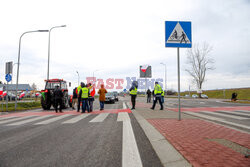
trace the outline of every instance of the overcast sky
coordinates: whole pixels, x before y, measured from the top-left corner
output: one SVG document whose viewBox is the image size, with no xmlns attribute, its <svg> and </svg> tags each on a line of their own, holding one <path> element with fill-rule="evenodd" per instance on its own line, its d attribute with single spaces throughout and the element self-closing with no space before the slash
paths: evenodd
<svg viewBox="0 0 250 167">
<path fill-rule="evenodd" d="M 98 79 L 139 77 L 139 65 L 148 64 L 152 66 L 153 78 L 164 78 L 164 66 L 159 63 L 163 62 L 167 64 L 167 87 L 177 90 L 177 48 L 165 48 L 165 26 L 165 21 L 192 21 L 192 44 L 206 42 L 212 46 L 213 50 L 210 55 L 215 61 L 215 70 L 208 72 L 203 89 L 216 89 L 246 87 L 250 87 L 250 0 L 244 0 L 129 0 L 91 0 L 74 0 L 70 1 L 62 0 L 45 0 L 41 1 L 31 0 L 10 0 L 1 2 L 0 14 L 1 18 L 0 45 L 0 80 L 5 82 L 5 62 L 10 61 L 17 63 L 19 37 L 26 31 L 42 29 L 49 29 L 54 26 L 64 25 L 68 27 L 53 29 L 51 33 L 51 47 L 50 78 L 62 78 L 73 83 L 76 87 L 78 78 L 76 71 L 79 71 L 81 80 L 93 75 L 93 71 L 100 70 L 94 74 Z M 22 37 L 21 51 L 20 74 L 19 83 L 35 83 L 41 90 L 44 86 L 44 81 L 47 75 L 48 45 L 48 33 L 28 33 Z M 196 90 L 189 76 L 185 71 L 186 63 L 186 49 L 182 48 L 180 52 L 181 66 L 181 89 L 186 91 L 191 84 L 191 89 Z M 17 65 L 14 65 L 14 84 L 16 81 L 16 75 Z"/>
</svg>

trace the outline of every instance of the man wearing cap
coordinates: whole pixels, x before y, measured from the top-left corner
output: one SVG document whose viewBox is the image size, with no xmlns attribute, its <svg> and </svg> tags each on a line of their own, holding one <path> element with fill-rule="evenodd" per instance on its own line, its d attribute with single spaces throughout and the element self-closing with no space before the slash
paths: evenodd
<svg viewBox="0 0 250 167">
<path fill-rule="evenodd" d="M 154 110 L 155 106 L 158 100 L 159 102 L 161 107 L 160 110 L 163 110 L 163 106 L 161 98 L 163 97 L 161 97 L 162 91 L 163 91 L 161 87 L 158 83 L 159 82 L 155 82 L 154 92 L 154 96 L 153 105 L 151 109 Z"/>
</svg>

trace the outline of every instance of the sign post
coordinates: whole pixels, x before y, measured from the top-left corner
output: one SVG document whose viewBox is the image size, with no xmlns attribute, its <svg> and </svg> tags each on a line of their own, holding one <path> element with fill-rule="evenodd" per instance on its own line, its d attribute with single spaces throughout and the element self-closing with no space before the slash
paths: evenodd
<svg viewBox="0 0 250 167">
<path fill-rule="evenodd" d="M 191 48 L 192 46 L 192 41 L 191 26 L 191 22 L 175 21 L 165 21 L 165 47 L 176 47 L 177 49 L 177 62 L 178 80 L 178 104 L 179 122 L 181 119 L 181 111 L 180 92 L 180 67 L 179 48 Z"/>
<path fill-rule="evenodd" d="M 6 99 L 6 111 L 8 111 L 8 96 L 9 98 L 8 93 L 8 82 L 10 82 L 12 78 L 10 74 L 8 74 L 10 73 L 6 74 L 5 78 L 7 82 L 6 91 L 7 92 Z"/>
</svg>

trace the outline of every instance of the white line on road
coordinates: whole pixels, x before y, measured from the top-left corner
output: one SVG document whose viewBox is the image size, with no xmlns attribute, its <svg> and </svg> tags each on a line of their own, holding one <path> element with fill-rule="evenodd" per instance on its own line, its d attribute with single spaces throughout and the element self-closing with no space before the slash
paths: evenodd
<svg viewBox="0 0 250 167">
<path fill-rule="evenodd" d="M 235 123 L 228 121 L 226 121 L 222 119 L 210 116 L 209 116 L 202 114 L 191 112 L 184 112 L 184 113 L 195 116 L 206 119 L 220 122 L 225 123 L 229 125 L 231 125 L 242 128 L 249 129 L 250 129 L 250 126 L 248 126 L 240 124 Z"/>
<path fill-rule="evenodd" d="M 128 113 L 118 113 L 118 116 L 117 121 L 123 121 L 123 134 L 122 153 L 122 167 L 142 167 L 142 164 L 140 156 L 137 145 L 132 127 Z"/>
<path fill-rule="evenodd" d="M 24 119 L 30 118 L 33 117 L 37 117 L 35 116 L 23 116 L 25 117 L 20 117 L 8 120 L 6 120 L 0 121 L 0 125 L 1 124 L 12 122 L 17 121 Z"/>
<path fill-rule="evenodd" d="M 65 118 L 72 115 L 66 114 L 64 114 L 66 115 L 57 116 L 53 118 L 40 122 L 39 122 L 34 125 L 43 125 L 41 124 L 45 125 L 43 124 L 48 124 L 52 122 L 57 121 L 61 119 Z"/>
<path fill-rule="evenodd" d="M 242 116 L 250 116 L 250 113 L 244 113 L 236 111 L 218 111 L 220 112 L 232 114 L 236 114 Z M 249 117 L 248 119 L 250 119 Z"/>
<path fill-rule="evenodd" d="M 4 120 L 14 118 L 16 118 L 16 116 L 10 116 L 8 117 L 0 117 L 0 120 Z"/>
<path fill-rule="evenodd" d="M 127 107 L 124 101 L 123 103 L 123 109 L 127 109 Z"/>
<path fill-rule="evenodd" d="M 110 114 L 108 113 L 102 113 L 100 114 L 90 121 L 91 122 L 103 122 L 103 120 Z"/>
<path fill-rule="evenodd" d="M 25 120 L 13 123 L 7 125 L 10 126 L 19 125 L 26 124 L 27 123 L 36 121 L 42 119 L 47 118 L 53 116 L 51 115 L 44 115 L 46 116 L 37 117 Z"/>
<path fill-rule="evenodd" d="M 62 123 L 63 124 L 70 124 L 75 123 L 85 118 L 91 114 L 83 114 L 81 115 L 75 116 L 75 117 Z"/>
<path fill-rule="evenodd" d="M 204 113 L 213 115 L 227 117 L 227 118 L 231 118 L 239 120 L 249 119 L 247 118 L 238 116 L 225 114 L 221 113 L 214 112 L 208 111 L 202 111 L 199 113 Z"/>
</svg>

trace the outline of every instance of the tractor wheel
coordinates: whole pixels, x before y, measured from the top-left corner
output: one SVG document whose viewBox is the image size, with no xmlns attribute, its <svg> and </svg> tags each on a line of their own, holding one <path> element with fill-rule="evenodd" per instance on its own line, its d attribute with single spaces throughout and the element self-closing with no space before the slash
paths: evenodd
<svg viewBox="0 0 250 167">
<path fill-rule="evenodd" d="M 46 101 L 46 99 L 44 99 L 41 95 L 41 104 L 43 109 L 45 110 L 49 110 L 51 106 L 51 103 Z"/>
<path fill-rule="evenodd" d="M 69 103 L 68 94 L 66 93 L 65 92 L 64 97 L 62 100 L 62 108 L 65 109 L 69 107 Z"/>
</svg>

